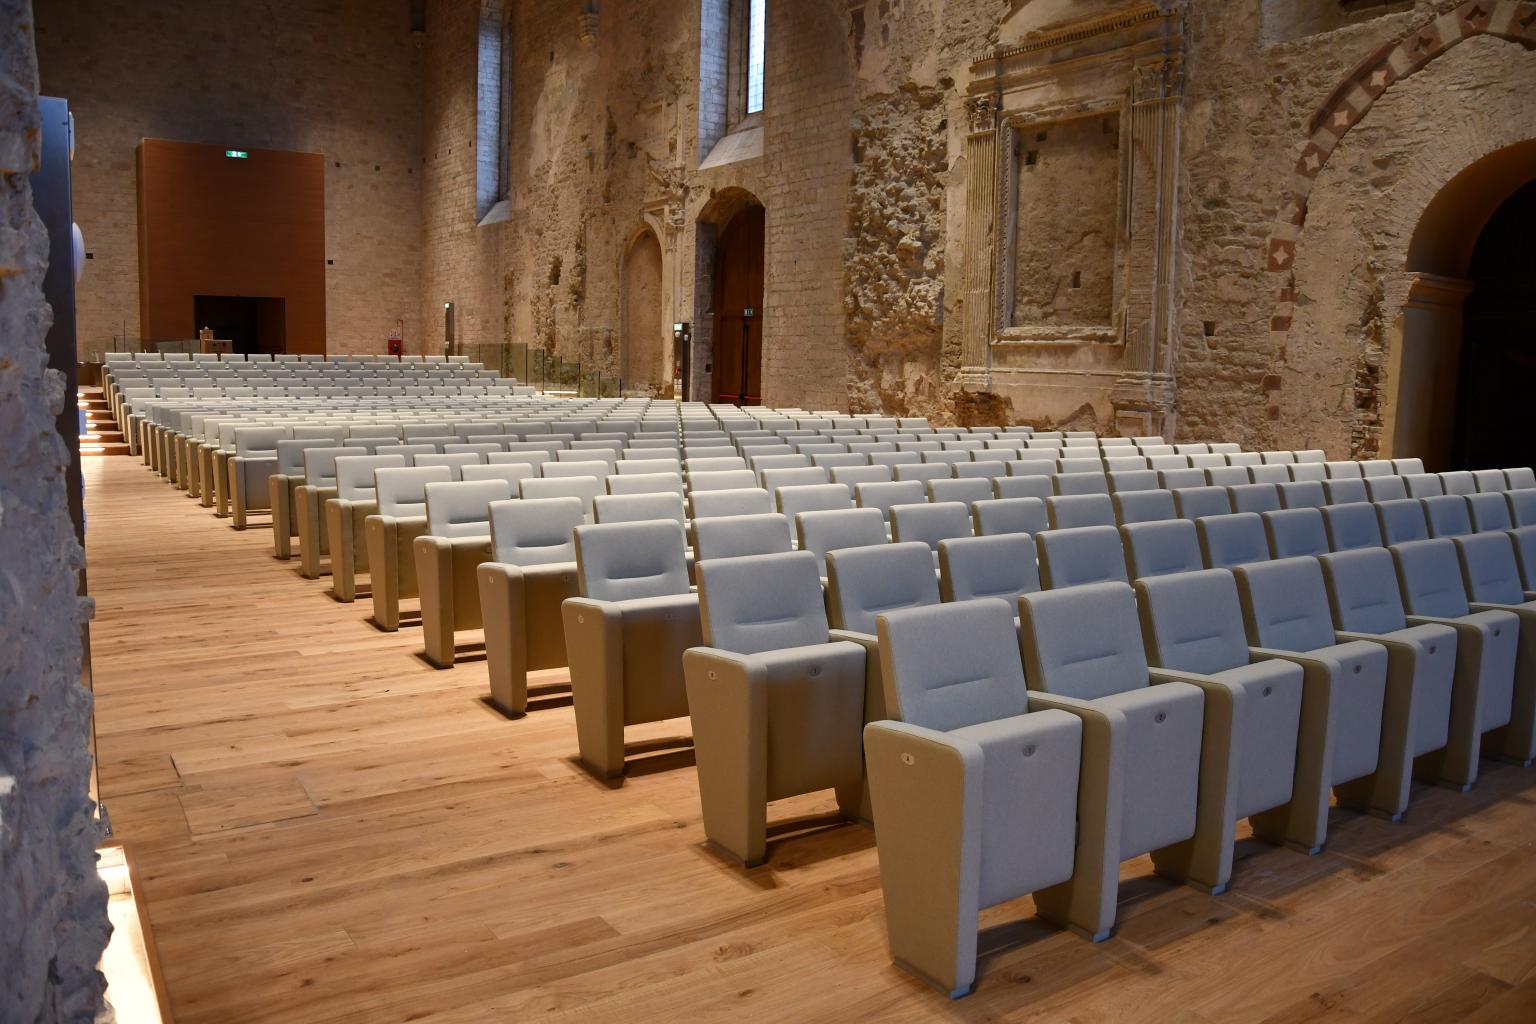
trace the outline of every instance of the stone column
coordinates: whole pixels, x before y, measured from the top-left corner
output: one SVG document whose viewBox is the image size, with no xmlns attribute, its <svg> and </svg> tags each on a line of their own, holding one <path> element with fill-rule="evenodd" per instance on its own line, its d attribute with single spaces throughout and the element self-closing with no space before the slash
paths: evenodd
<svg viewBox="0 0 1536 1024">
<path fill-rule="evenodd" d="M 1124 371 L 1112 395 L 1117 424 L 1122 434 L 1173 434 L 1176 424 L 1174 369 L 1177 337 L 1176 293 L 1179 219 L 1178 184 L 1180 117 L 1183 79 L 1182 60 L 1177 56 L 1164 56 L 1135 68 L 1131 112 L 1131 142 L 1126 165 L 1125 232 L 1136 265 L 1124 308 L 1126 341 Z M 1150 173 L 1144 181 L 1139 173 L 1138 159 Z"/>
<path fill-rule="evenodd" d="M 96 966 L 109 934 L 106 889 L 96 872 L 94 852 L 98 837 L 89 790 L 91 696 L 81 684 L 82 629 L 90 602 L 76 594 L 83 557 L 70 516 L 64 469 L 69 457 L 54 418 L 73 400 L 59 372 L 49 370 L 43 337 L 52 317 L 41 292 L 48 259 L 47 235 L 33 208 L 29 175 L 38 168 L 41 126 L 31 0 L 0 0 L 0 95 L 6 115 L 0 122 L 0 439 L 0 560 L 6 583 L 0 587 L 0 941 L 0 1020 L 34 1022 L 91 1021 L 102 1005 L 104 981 Z"/>
<path fill-rule="evenodd" d="M 966 216 L 964 246 L 965 313 L 961 368 L 959 382 L 964 390 L 988 390 L 991 386 L 991 365 L 990 348 L 995 326 L 993 316 L 997 249 L 996 226 L 999 213 L 999 159 L 996 123 L 996 108 L 992 97 L 980 96 L 966 100 L 972 130 L 966 141 Z"/>
</svg>

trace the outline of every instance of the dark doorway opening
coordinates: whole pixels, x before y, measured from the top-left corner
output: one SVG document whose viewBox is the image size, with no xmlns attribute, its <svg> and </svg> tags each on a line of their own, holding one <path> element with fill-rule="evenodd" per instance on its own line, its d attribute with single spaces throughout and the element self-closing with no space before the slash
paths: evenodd
<svg viewBox="0 0 1536 1024">
<path fill-rule="evenodd" d="M 1536 251 L 1536 180 L 1523 186 L 1501 205 L 1483 229 L 1474 248 L 1468 275 L 1474 285 L 1463 306 L 1463 335 L 1453 459 L 1455 469 L 1503 468 L 1529 465 L 1536 454 L 1536 443 L 1530 437 L 1528 411 L 1536 384 Z"/>
<path fill-rule="evenodd" d="M 198 330 L 210 328 L 215 338 L 231 340 L 233 352 L 244 354 L 261 353 L 277 354 L 285 352 L 285 302 L 284 298 L 194 295 L 194 319 Z"/>
<path fill-rule="evenodd" d="M 713 401 L 743 405 L 761 405 L 761 373 L 764 279 L 765 209 L 760 205 L 750 205 L 737 212 L 721 231 L 716 254 L 712 361 Z"/>
</svg>

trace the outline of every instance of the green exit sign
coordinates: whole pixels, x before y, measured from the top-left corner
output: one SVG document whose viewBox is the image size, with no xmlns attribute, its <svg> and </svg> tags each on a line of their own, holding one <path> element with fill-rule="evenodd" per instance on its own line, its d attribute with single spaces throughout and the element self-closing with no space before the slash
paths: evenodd
<svg viewBox="0 0 1536 1024">
<path fill-rule="evenodd" d="M 224 154 L 227 158 L 238 159 L 244 159 L 248 158 L 248 151 L 232 149 L 227 149 Z"/>
</svg>

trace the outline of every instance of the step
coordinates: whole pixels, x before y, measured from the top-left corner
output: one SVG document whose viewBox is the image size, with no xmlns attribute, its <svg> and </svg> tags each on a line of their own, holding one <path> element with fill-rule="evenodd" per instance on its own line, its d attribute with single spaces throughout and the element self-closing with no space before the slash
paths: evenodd
<svg viewBox="0 0 1536 1024">
<path fill-rule="evenodd" d="M 125 456 L 129 454 L 129 445 L 123 441 L 86 442 L 82 437 L 81 448 L 81 457 Z"/>
</svg>

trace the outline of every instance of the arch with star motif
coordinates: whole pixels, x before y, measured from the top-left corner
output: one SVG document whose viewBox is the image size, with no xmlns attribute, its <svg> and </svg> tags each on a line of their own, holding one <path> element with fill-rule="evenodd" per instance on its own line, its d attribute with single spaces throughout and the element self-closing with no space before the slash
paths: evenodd
<svg viewBox="0 0 1536 1024">
<path fill-rule="evenodd" d="M 1291 187 L 1282 193 L 1277 217 L 1267 243 L 1267 270 L 1281 279 L 1269 331 L 1278 351 L 1283 351 L 1292 321 L 1294 297 L 1294 261 L 1297 242 L 1305 225 L 1308 200 L 1317 177 L 1340 142 L 1391 85 L 1415 73 L 1460 42 L 1477 35 L 1492 35 L 1536 50 L 1536 3 L 1513 0 L 1468 0 L 1372 53 L 1343 78 L 1309 121 L 1309 136 L 1293 168 Z"/>
</svg>

